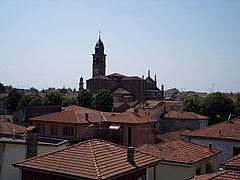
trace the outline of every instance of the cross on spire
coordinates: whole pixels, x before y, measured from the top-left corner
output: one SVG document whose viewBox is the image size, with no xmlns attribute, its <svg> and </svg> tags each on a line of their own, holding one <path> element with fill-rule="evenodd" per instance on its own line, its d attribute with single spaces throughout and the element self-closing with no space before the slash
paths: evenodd
<svg viewBox="0 0 240 180">
<path fill-rule="evenodd" d="M 101 31 L 99 31 L 99 40 L 101 37 Z"/>
</svg>

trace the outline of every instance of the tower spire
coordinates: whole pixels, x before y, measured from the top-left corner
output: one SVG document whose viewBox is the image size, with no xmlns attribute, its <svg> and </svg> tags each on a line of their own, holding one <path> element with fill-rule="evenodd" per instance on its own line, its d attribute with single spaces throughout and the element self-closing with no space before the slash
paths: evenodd
<svg viewBox="0 0 240 180">
<path fill-rule="evenodd" d="M 99 31 L 99 39 L 101 39 L 101 31 Z"/>
</svg>

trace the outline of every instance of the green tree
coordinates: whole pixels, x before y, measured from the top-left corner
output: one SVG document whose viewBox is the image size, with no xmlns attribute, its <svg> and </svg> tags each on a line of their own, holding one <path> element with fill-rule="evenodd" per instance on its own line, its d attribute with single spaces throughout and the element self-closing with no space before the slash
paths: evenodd
<svg viewBox="0 0 240 180">
<path fill-rule="evenodd" d="M 72 98 L 64 97 L 62 101 L 62 106 L 65 107 L 71 105 L 77 105 L 78 103 L 77 104 L 77 99 L 76 98 Z"/>
<path fill-rule="evenodd" d="M 21 100 L 22 96 L 22 94 L 18 92 L 14 87 L 13 89 L 9 91 L 8 97 L 6 103 L 7 109 L 12 112 L 16 110 L 17 110 L 18 105 L 20 100 Z"/>
<path fill-rule="evenodd" d="M 48 90 L 44 98 L 43 99 L 43 105 L 60 105 L 62 104 L 63 96 L 59 91 L 54 89 L 49 89 L 51 90 Z"/>
<path fill-rule="evenodd" d="M 86 89 L 82 89 L 78 94 L 77 99 L 78 105 L 81 106 L 89 108 L 91 108 L 92 104 L 92 98 L 93 98 L 91 93 L 87 90 Z"/>
<path fill-rule="evenodd" d="M 42 99 L 38 97 L 32 97 L 32 99 L 30 103 L 29 102 L 29 106 L 39 106 L 43 104 Z"/>
<path fill-rule="evenodd" d="M 200 113 L 201 109 L 201 105 L 202 101 L 198 96 L 193 96 L 191 97 L 190 97 L 183 101 L 182 111 L 183 109 L 183 111 L 187 111 L 191 112 Z"/>
<path fill-rule="evenodd" d="M 236 107 L 236 109 L 235 113 L 237 117 L 240 117 L 240 96 L 239 94 L 235 103 Z"/>
<path fill-rule="evenodd" d="M 23 95 L 20 100 L 18 104 L 18 109 L 24 108 L 25 107 L 29 105 L 33 98 L 29 95 Z"/>
<path fill-rule="evenodd" d="M 38 93 L 39 92 L 38 89 L 37 89 L 33 87 L 32 87 L 28 90 L 32 93 Z"/>
<path fill-rule="evenodd" d="M 219 92 L 215 93 L 213 93 L 208 95 L 203 101 L 202 104 L 201 113 L 209 117 L 210 117 L 210 119 L 219 121 L 221 119 L 217 118 L 218 116 L 222 118 L 222 120 L 227 120 L 230 114 L 234 114 L 235 110 L 235 105 L 233 101 L 224 94 Z M 211 125 L 211 122 L 210 123 Z"/>
<path fill-rule="evenodd" d="M 4 93 L 6 90 L 5 91 L 5 87 L 1 82 L 0 85 L 0 93 Z"/>
<path fill-rule="evenodd" d="M 93 102 L 93 108 L 98 110 L 108 112 L 112 110 L 113 104 L 113 97 L 111 91 L 104 89 L 103 90 L 99 90 L 97 94 L 96 95 L 95 97 L 94 95 Z"/>
</svg>

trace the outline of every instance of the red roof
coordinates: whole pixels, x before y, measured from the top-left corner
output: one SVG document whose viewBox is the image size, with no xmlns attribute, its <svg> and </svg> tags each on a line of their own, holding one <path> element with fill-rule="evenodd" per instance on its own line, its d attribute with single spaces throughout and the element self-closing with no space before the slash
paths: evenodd
<svg viewBox="0 0 240 180">
<path fill-rule="evenodd" d="M 30 120 L 35 121 L 54 122 L 59 123 L 72 123 L 76 124 L 87 123 L 97 123 L 99 122 L 102 114 L 107 121 L 107 122 L 124 123 L 138 124 L 142 123 L 155 122 L 157 121 L 154 119 L 139 116 L 133 113 L 128 112 L 122 113 L 112 113 L 108 112 L 100 113 L 100 111 L 95 110 L 78 106 L 67 106 L 63 111 L 44 115 L 39 116 L 31 118 L 30 119 Z M 88 113 L 87 117 L 88 116 L 86 121 L 86 115 Z"/>
<path fill-rule="evenodd" d="M 158 141 L 167 142 L 175 140 L 182 139 L 183 141 L 184 137 L 181 136 L 182 133 L 191 132 L 191 131 L 187 129 L 184 129 L 179 131 L 166 132 L 159 134 L 156 135 Z"/>
<path fill-rule="evenodd" d="M 211 157 L 220 153 L 221 151 L 214 149 L 210 149 L 204 146 L 185 141 L 181 140 L 174 140 L 176 141 L 167 142 L 154 145 L 146 145 L 140 146 L 137 150 L 156 156 L 163 159 L 163 161 L 169 162 L 182 163 L 190 164 L 194 164 L 207 158 Z"/>
<path fill-rule="evenodd" d="M 89 140 L 54 152 L 39 156 L 16 163 L 14 166 L 25 169 L 29 169 L 35 171 L 41 171 L 44 173 L 49 173 L 49 172 L 62 175 L 75 177 L 79 177 L 91 179 L 105 179 L 133 171 L 137 170 L 139 168 L 147 166 L 152 165 L 159 162 L 160 160 L 159 158 L 134 150 L 134 159 L 135 165 L 133 165 L 127 161 L 127 148 L 116 144 L 101 140 L 94 140 Z"/>
<path fill-rule="evenodd" d="M 197 176 L 193 176 L 195 177 L 191 178 L 191 180 L 239 180 L 240 178 L 240 171 L 227 170 L 221 171 L 214 173 L 206 174 Z"/>
<path fill-rule="evenodd" d="M 230 159 L 224 162 L 223 165 L 227 167 L 225 168 L 236 168 L 240 169 L 240 154 L 237 155 Z"/>
<path fill-rule="evenodd" d="M 177 119 L 192 120 L 201 120 L 210 119 L 207 117 L 193 112 L 179 111 L 171 111 L 169 112 L 165 114 L 164 113 L 164 118 L 167 119 Z"/>
<path fill-rule="evenodd" d="M 223 139 L 240 140 L 240 119 L 236 120 L 233 120 L 227 121 L 213 125 L 207 127 L 192 131 L 192 132 L 182 134 L 182 135 L 192 137 L 212 138 Z"/>
<path fill-rule="evenodd" d="M 4 121 L 1 121 L 0 124 L 0 133 L 3 134 L 13 134 L 14 129 L 15 131 L 16 134 L 21 134 L 25 133 L 27 128 L 23 126 L 19 125 Z"/>
</svg>

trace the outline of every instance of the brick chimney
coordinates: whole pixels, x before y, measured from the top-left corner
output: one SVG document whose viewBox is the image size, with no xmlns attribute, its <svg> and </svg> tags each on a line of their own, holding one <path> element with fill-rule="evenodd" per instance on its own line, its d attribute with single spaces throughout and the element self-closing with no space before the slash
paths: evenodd
<svg viewBox="0 0 240 180">
<path fill-rule="evenodd" d="M 88 121 L 89 114 L 87 113 L 85 113 L 85 120 Z"/>
<path fill-rule="evenodd" d="M 26 158 L 30 158 L 36 156 L 37 156 L 37 137 L 36 128 L 35 126 L 31 126 L 27 128 L 26 139 L 27 147 Z"/>
<path fill-rule="evenodd" d="M 134 158 L 134 147 L 128 147 L 127 154 L 127 160 L 130 164 L 135 165 Z"/>
</svg>

